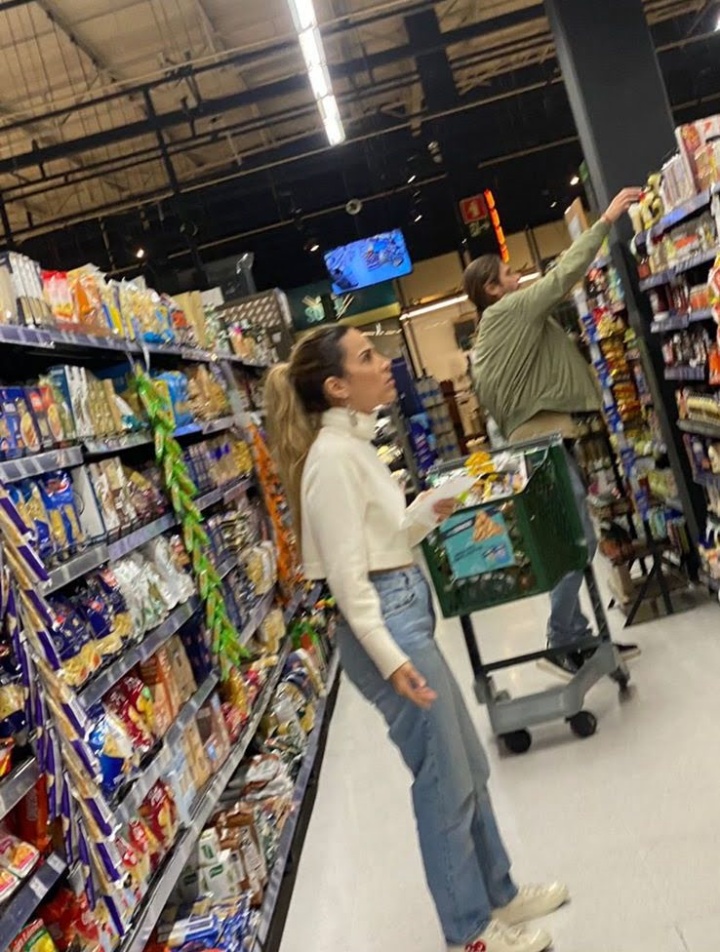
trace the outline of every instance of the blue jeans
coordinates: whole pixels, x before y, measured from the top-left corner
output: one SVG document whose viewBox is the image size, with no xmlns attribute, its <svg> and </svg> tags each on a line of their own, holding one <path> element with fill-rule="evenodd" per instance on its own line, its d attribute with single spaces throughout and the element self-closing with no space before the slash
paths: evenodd
<svg viewBox="0 0 720 952">
<path fill-rule="evenodd" d="M 581 610 L 579 594 L 584 578 L 583 572 L 579 571 L 568 574 L 550 593 L 551 611 L 547 629 L 547 639 L 549 647 L 563 649 L 592 635 L 590 623 Z M 597 547 L 597 539 L 587 504 L 587 491 L 582 473 L 578 464 L 572 453 L 566 451 L 567 464 L 574 497 L 581 520 L 588 548 L 588 559 L 591 563 Z"/>
<path fill-rule="evenodd" d="M 337 637 L 343 667 L 350 680 L 382 714 L 388 726 L 390 736 L 413 775 L 413 803 L 426 876 L 448 944 L 462 945 L 476 938 L 488 925 L 493 909 L 505 906 L 518 892 L 510 876 L 510 864 L 498 830 L 487 787 L 489 772 L 487 759 L 455 681 L 434 639 L 435 619 L 429 585 L 417 567 L 391 571 L 372 578 L 381 601 L 384 620 L 393 637 L 439 697 L 427 712 L 398 695 L 378 671 L 344 620 L 339 624 Z"/>
</svg>

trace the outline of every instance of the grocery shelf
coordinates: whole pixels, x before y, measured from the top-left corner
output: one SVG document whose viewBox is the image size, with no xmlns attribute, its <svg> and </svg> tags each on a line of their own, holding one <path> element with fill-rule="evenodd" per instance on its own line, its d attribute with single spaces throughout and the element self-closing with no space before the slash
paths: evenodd
<svg viewBox="0 0 720 952">
<path fill-rule="evenodd" d="M 206 702 L 219 681 L 218 675 L 214 672 L 201 685 L 191 699 L 187 701 L 162 740 L 161 747 L 157 754 L 132 784 L 120 804 L 118 812 L 126 822 L 130 822 L 136 814 L 142 802 L 156 782 L 167 774 L 171 760 L 185 730 L 196 717 L 200 709 Z"/>
<path fill-rule="evenodd" d="M 61 469 L 67 469 L 79 466 L 83 461 L 82 453 L 79 447 L 70 447 L 64 449 L 52 450 L 21 458 L 0 463 L 0 480 L 5 483 L 9 483 Z"/>
<path fill-rule="evenodd" d="M 39 778 L 39 767 L 36 758 L 32 757 L 13 769 L 10 774 L 0 780 L 0 820 L 4 818 L 25 795 L 32 789 Z"/>
<path fill-rule="evenodd" d="M 654 321 L 650 326 L 651 332 L 656 334 L 670 331 L 686 329 L 692 323 L 700 322 L 713 319 L 713 313 L 711 309 L 703 309 L 690 311 L 683 313 L 675 313 L 670 315 L 664 319 Z"/>
<path fill-rule="evenodd" d="M 107 667 L 98 672 L 79 692 L 79 698 L 87 709 L 99 701 L 115 684 L 138 664 L 148 659 L 166 643 L 192 616 L 199 609 L 200 601 L 197 596 L 193 596 L 186 602 L 178 607 L 159 625 L 149 631 L 141 642 L 127 650 Z"/>
<path fill-rule="evenodd" d="M 227 430 L 236 425 L 237 421 L 234 415 L 224 417 L 213 420 L 205 421 L 200 423 L 200 428 L 203 435 L 209 435 Z"/>
<path fill-rule="evenodd" d="M 0 921 L 0 952 L 5 952 L 45 898 L 66 871 L 67 866 L 60 854 L 52 853 L 3 906 Z"/>
<path fill-rule="evenodd" d="M 645 279 L 640 280 L 639 285 L 639 289 L 642 291 L 646 291 L 661 286 L 670 282 L 673 275 L 670 270 L 656 273 Z"/>
<path fill-rule="evenodd" d="M 84 441 L 83 446 L 85 456 L 90 457 L 115 454 L 153 443 L 152 433 L 144 432 L 97 440 L 93 439 Z M 176 429 L 172 435 L 177 439 L 194 435 L 211 435 L 231 428 L 236 423 L 236 419 L 233 415 L 214 420 L 199 422 L 185 425 Z"/>
<path fill-rule="evenodd" d="M 304 592 L 296 592 L 288 604 L 284 611 L 284 621 L 287 626 L 293 619 L 303 603 L 305 594 Z"/>
<path fill-rule="evenodd" d="M 89 457 L 109 455 L 126 451 L 140 446 L 152 444 L 154 438 L 148 433 L 132 433 L 117 437 L 109 437 L 103 440 L 87 440 L 83 442 L 84 457 Z"/>
<path fill-rule="evenodd" d="M 50 594 L 81 577 L 105 563 L 110 558 L 109 547 L 102 543 L 91 547 L 68 561 L 55 568 L 49 572 L 49 583 L 44 590 L 45 595 Z"/>
<path fill-rule="evenodd" d="M 265 370 L 270 365 L 265 363 L 249 361 L 232 354 L 223 352 L 213 352 L 180 344 L 154 344 L 129 340 L 121 337 L 110 335 L 95 335 L 47 327 L 35 327 L 5 324 L 0 326 L 0 342 L 11 345 L 61 351 L 73 350 L 93 350 L 120 353 L 129 357 L 146 356 L 168 356 L 201 363 L 215 363 L 225 361 L 239 364 L 252 370 Z"/>
<path fill-rule="evenodd" d="M 237 560 L 235 557 L 231 556 L 215 567 L 218 575 L 221 580 L 225 578 L 237 565 Z"/>
<path fill-rule="evenodd" d="M 104 550 L 105 554 L 96 565 L 92 565 L 79 573 L 80 575 L 107 560 L 115 561 L 119 559 L 173 528 L 177 527 L 178 521 L 174 513 L 168 513 L 109 544 L 95 547 L 95 549 Z M 243 479 L 236 482 L 225 485 L 202 495 L 195 500 L 198 509 L 204 510 L 236 493 L 247 488 L 251 481 L 247 479 Z"/>
<path fill-rule="evenodd" d="M 250 641 L 270 611 L 273 606 L 275 595 L 275 586 L 272 590 L 261 598 L 251 611 L 249 618 L 240 635 L 240 643 L 244 646 Z"/>
<path fill-rule="evenodd" d="M 705 190 L 692 198 L 682 203 L 662 217 L 660 221 L 647 230 L 637 234 L 635 239 L 638 244 L 647 245 L 649 240 L 660 237 L 664 232 L 709 206 L 713 195 L 717 192 L 717 186 L 712 189 Z"/>
<path fill-rule="evenodd" d="M 714 424 L 698 420 L 690 419 L 686 420 L 678 420 L 677 425 L 680 430 L 687 433 L 714 438 L 720 440 L 720 422 Z"/>
<path fill-rule="evenodd" d="M 653 275 L 646 279 L 640 281 L 639 287 L 642 292 L 671 282 L 674 276 L 713 261 L 714 261 L 720 249 L 715 248 L 710 250 L 699 252 L 675 263 L 663 271 Z"/>
<path fill-rule="evenodd" d="M 159 872 L 145 897 L 140 910 L 119 947 L 119 952 L 143 952 L 170 896 L 191 855 L 204 828 L 212 815 L 221 796 L 240 764 L 256 732 L 279 682 L 290 649 L 285 647 L 280 656 L 279 662 L 264 687 L 247 725 L 225 764 L 197 797 L 190 827 L 180 836 L 164 866 Z"/>
<path fill-rule="evenodd" d="M 236 499 L 253 486 L 253 480 L 252 476 L 247 476 L 242 478 L 235 484 L 224 490 L 223 499 L 226 502 L 230 502 Z"/>
<path fill-rule="evenodd" d="M 698 485 L 708 488 L 714 488 L 720 490 L 720 475 L 708 473 L 701 474 L 695 474 L 693 477 L 693 481 Z"/>
<path fill-rule="evenodd" d="M 318 756 L 321 738 L 329 711 L 328 699 L 334 688 L 339 672 L 339 659 L 336 651 L 329 668 L 325 696 L 318 706 L 315 725 L 309 738 L 302 764 L 296 780 L 292 800 L 291 812 L 286 821 L 279 839 L 276 856 L 265 892 L 254 936 L 248 952 L 254 952 L 255 948 L 264 949 L 286 871 L 304 801 L 308 791 L 309 784 Z"/>
<path fill-rule="evenodd" d="M 706 366 L 699 367 L 681 366 L 666 367 L 664 371 L 664 376 L 667 381 L 706 381 L 708 372 Z"/>
<path fill-rule="evenodd" d="M 177 520 L 174 514 L 168 513 L 111 543 L 107 547 L 107 556 L 112 562 L 121 558 L 177 525 Z"/>
</svg>

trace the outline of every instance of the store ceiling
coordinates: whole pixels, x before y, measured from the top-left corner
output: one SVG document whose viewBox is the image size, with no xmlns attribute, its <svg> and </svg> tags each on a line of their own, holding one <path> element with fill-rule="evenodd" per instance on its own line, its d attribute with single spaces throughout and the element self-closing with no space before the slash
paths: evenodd
<svg viewBox="0 0 720 952">
<path fill-rule="evenodd" d="M 416 258 L 452 249 L 457 234 L 445 166 L 434 162 L 427 146 L 441 140 L 444 151 L 459 150 L 478 169 L 477 187 L 493 187 L 508 231 L 556 217 L 549 207 L 568 198 L 568 180 L 581 157 L 542 3 L 515 0 L 314 0 L 348 139 L 346 146 L 329 149 L 307 80 L 285 0 L 0 0 L 0 25 L 4 70 L 0 102 L 0 187 L 6 236 L 49 266 L 69 266 L 90 259 L 117 273 L 137 265 L 133 252 L 142 244 L 161 284 L 169 272 L 199 264 L 188 246 L 195 245 L 203 262 L 255 249 L 260 283 L 293 284 L 322 270 L 303 248 L 311 237 L 327 245 L 390 225 L 407 226 L 420 201 L 424 220 L 407 231 Z M 715 4 L 700 0 L 647 0 L 645 6 L 678 118 L 716 110 L 720 91 Z M 363 199 L 364 212 L 354 220 L 343 211 L 348 199 Z M 448 89 L 437 72 L 438 57 L 450 66 Z M 418 175 L 418 183 L 408 188 L 409 171 Z"/>
</svg>

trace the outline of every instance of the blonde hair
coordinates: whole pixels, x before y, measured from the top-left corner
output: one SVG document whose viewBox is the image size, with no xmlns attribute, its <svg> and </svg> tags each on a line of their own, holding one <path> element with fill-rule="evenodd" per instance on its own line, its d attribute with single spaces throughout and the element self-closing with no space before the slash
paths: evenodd
<svg viewBox="0 0 720 952">
<path fill-rule="evenodd" d="M 264 400 L 269 443 L 287 498 L 296 535 L 299 541 L 301 534 L 301 485 L 304 466 L 309 452 L 320 430 L 322 412 L 330 408 L 323 386 L 329 377 L 344 375 L 345 352 L 340 343 L 349 329 L 340 324 L 315 329 L 294 346 L 289 362 L 274 366 L 267 375 L 264 391 Z"/>
</svg>

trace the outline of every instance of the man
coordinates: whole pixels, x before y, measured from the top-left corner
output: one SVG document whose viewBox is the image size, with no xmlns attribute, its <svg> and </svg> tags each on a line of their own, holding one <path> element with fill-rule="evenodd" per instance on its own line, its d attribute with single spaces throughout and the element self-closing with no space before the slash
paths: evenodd
<svg viewBox="0 0 720 952">
<path fill-rule="evenodd" d="M 463 278 L 467 294 L 478 309 L 480 320 L 471 356 L 473 378 L 480 403 L 488 410 L 509 442 L 540 438 L 559 432 L 565 440 L 571 482 L 592 560 L 598 543 L 587 506 L 587 495 L 581 471 L 571 451 L 578 434 L 578 416 L 600 413 L 602 396 L 589 366 L 564 330 L 551 316 L 552 311 L 585 275 L 612 226 L 640 197 L 640 189 L 625 189 L 619 193 L 597 223 L 577 239 L 550 273 L 526 289 L 519 289 L 519 276 L 496 255 L 481 256 L 468 267 Z M 587 656 L 572 647 L 592 634 L 589 623 L 580 608 L 579 595 L 584 573 L 575 571 L 564 578 L 551 593 L 551 610 L 547 634 L 549 648 L 557 650 L 548 663 L 556 673 L 568 679 L 577 672 Z M 641 653 L 636 645 L 616 645 L 625 661 Z"/>
</svg>

